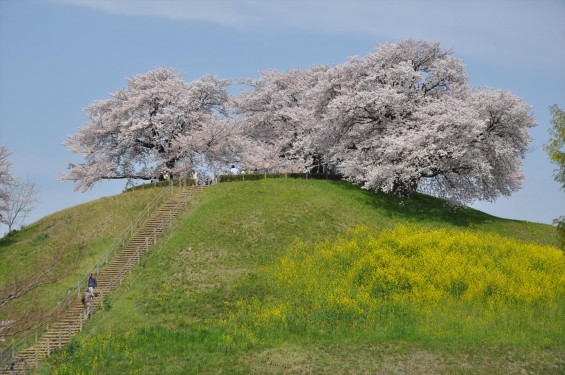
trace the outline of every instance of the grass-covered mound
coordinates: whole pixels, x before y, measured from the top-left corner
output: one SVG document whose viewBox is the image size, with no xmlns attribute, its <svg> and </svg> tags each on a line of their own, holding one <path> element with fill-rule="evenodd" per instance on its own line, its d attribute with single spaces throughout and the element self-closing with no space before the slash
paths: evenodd
<svg viewBox="0 0 565 375">
<path fill-rule="evenodd" d="M 465 241 L 464 233 L 481 241 L 488 236 L 520 247 L 537 246 L 540 252 L 555 254 L 556 237 L 552 226 L 499 219 L 471 209 L 448 210 L 442 201 L 425 195 L 406 202 L 384 195 L 372 193 L 343 182 L 282 179 L 254 181 L 219 184 L 198 195 L 194 210 L 179 221 L 175 231 L 145 259 L 113 299 L 110 310 L 98 312 L 88 326 L 85 334 L 42 366 L 40 373 L 169 374 L 206 373 L 387 373 L 558 373 L 565 365 L 565 348 L 557 333 L 564 330 L 563 312 L 557 308 L 561 294 L 556 294 L 555 305 L 541 301 L 518 301 L 515 308 L 525 312 L 517 323 L 505 318 L 512 305 L 494 303 L 498 290 L 475 292 L 484 299 L 467 299 L 476 284 L 462 275 L 446 289 L 439 272 L 435 295 L 424 279 L 448 261 L 429 259 L 427 274 L 397 260 L 399 256 L 427 259 L 428 247 L 418 245 L 424 240 L 413 237 L 414 254 L 400 242 L 397 255 L 379 244 L 381 230 L 395 238 L 403 230 L 424 236 L 428 233 L 444 233 L 442 242 Z M 344 251 L 351 264 L 330 261 L 345 245 L 373 241 L 375 248 L 366 245 L 363 252 Z M 402 278 L 391 272 L 389 284 L 385 269 L 374 255 L 381 247 L 391 260 L 388 270 L 403 269 Z M 472 263 L 474 258 L 467 259 L 464 252 L 452 252 L 453 262 Z M 538 315 L 554 317 L 545 328 L 536 326 Z M 408 297 L 418 292 L 431 296 L 425 303 Z M 394 292 L 394 280 L 399 280 L 404 294 Z M 486 248 L 469 246 L 469 252 L 488 252 Z M 507 336 L 501 337 L 488 333 L 494 327 Z M 286 320 L 274 319 L 279 313 L 287 316 Z M 314 282 L 314 272 L 324 272 Z M 500 285 L 492 278 L 491 287 Z M 489 278 L 479 285 L 487 287 Z M 330 256 L 325 264 L 323 254 Z M 454 272 L 466 273 L 455 267 Z"/>
</svg>

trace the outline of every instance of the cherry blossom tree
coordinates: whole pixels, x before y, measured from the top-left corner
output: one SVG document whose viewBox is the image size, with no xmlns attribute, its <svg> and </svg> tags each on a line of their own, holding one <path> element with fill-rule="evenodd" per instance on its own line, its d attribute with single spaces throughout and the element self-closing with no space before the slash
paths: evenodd
<svg viewBox="0 0 565 375">
<path fill-rule="evenodd" d="M 409 196 L 418 190 L 463 202 L 477 199 L 492 200 L 501 195 L 508 195 L 519 188 L 522 180 L 521 165 L 529 140 L 528 129 L 536 124 L 529 114 L 530 108 L 523 100 L 506 91 L 468 87 L 463 62 L 453 57 L 451 52 L 442 50 L 438 43 L 408 40 L 390 44 L 379 45 L 375 51 L 364 57 L 357 57 L 331 70 L 321 91 L 326 92 L 316 111 L 323 130 L 318 140 L 329 149 L 329 159 L 333 160 L 346 178 L 367 188 Z"/>
<path fill-rule="evenodd" d="M 315 66 L 307 70 L 292 70 L 288 72 L 283 72 L 272 70 L 262 72 L 259 80 L 250 80 L 246 82 L 253 90 L 244 93 L 237 99 L 237 111 L 241 125 L 241 154 L 242 162 L 248 169 L 301 171 L 305 166 L 316 164 L 321 154 L 313 135 L 319 131 L 319 123 L 315 121 L 311 104 L 316 95 L 315 88 L 328 69 L 328 66 Z"/>
<path fill-rule="evenodd" d="M 247 154 L 241 158 L 254 166 L 294 169 L 318 164 L 333 165 L 345 178 L 366 188 L 408 196 L 419 190 L 462 202 L 478 199 L 492 200 L 501 195 L 508 195 L 519 188 L 522 180 L 521 165 L 529 140 L 528 129 L 536 124 L 529 114 L 530 108 L 523 100 L 506 91 L 483 88 L 472 89 L 468 87 L 464 63 L 435 42 L 407 40 L 396 43 L 382 44 L 366 56 L 352 58 L 343 64 L 332 67 L 320 66 L 286 72 L 264 71 L 259 79 L 251 82 L 252 90 L 242 95 L 237 102 L 247 146 L 241 147 Z"/>
<path fill-rule="evenodd" d="M 158 69 L 130 79 L 127 88 L 119 91 L 110 99 L 94 103 L 85 111 L 91 121 L 65 143 L 70 149 L 84 154 L 87 163 L 70 165 L 65 179 L 77 181 L 77 187 L 87 189 L 101 179 L 126 178 L 152 179 L 164 167 L 176 173 L 202 165 L 209 170 L 236 162 L 246 169 L 298 171 L 307 166 L 330 166 L 349 180 L 366 188 L 408 196 L 419 190 L 463 203 L 478 199 L 491 201 L 501 195 L 508 195 L 520 188 L 523 179 L 522 164 L 530 139 L 527 131 L 536 124 L 530 114 L 531 107 L 520 98 L 504 90 L 469 87 L 463 61 L 454 57 L 452 51 L 442 49 L 437 42 L 405 40 L 395 43 L 381 44 L 371 53 L 336 66 L 323 65 L 285 72 L 271 70 L 263 72 L 258 80 L 246 80 L 250 89 L 233 100 L 226 92 L 227 81 L 207 77 L 187 84 L 170 70 Z"/>
<path fill-rule="evenodd" d="M 209 76 L 187 83 L 170 69 L 159 68 L 128 79 L 128 86 L 114 93 L 111 99 L 96 101 L 84 110 L 90 121 L 64 143 L 71 151 L 83 154 L 86 162 L 68 165 L 69 172 L 63 176 L 63 180 L 75 181 L 75 188 L 86 190 L 98 181 L 106 179 L 154 179 L 164 168 L 175 175 L 197 167 L 195 163 L 218 157 L 219 149 L 228 149 L 222 145 L 229 130 L 230 97 L 227 92 L 228 81 Z"/>
</svg>

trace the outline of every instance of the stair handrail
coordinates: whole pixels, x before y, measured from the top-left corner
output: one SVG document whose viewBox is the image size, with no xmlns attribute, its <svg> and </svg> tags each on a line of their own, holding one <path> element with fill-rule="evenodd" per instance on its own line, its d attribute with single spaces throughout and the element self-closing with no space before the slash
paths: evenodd
<svg viewBox="0 0 565 375">
<path fill-rule="evenodd" d="M 81 292 L 81 285 L 83 281 L 87 283 L 90 273 L 95 273 L 101 266 L 109 262 L 118 253 L 118 245 L 120 245 L 119 250 L 121 251 L 124 245 L 133 235 L 134 230 L 140 227 L 143 222 L 149 217 L 149 213 L 159 205 L 166 198 L 166 189 L 170 188 L 172 193 L 174 185 L 171 183 L 167 186 L 163 186 L 160 191 L 152 201 L 148 203 L 138 215 L 122 233 L 114 240 L 111 248 L 107 249 L 103 255 L 96 263 L 96 265 L 83 276 L 80 277 L 76 284 L 77 288 L 77 294 L 73 294 L 74 287 L 68 288 L 65 297 L 58 302 L 54 310 L 49 316 L 48 320 L 38 323 L 28 331 L 37 332 L 41 328 L 45 326 L 52 320 L 54 316 L 58 316 L 61 312 L 66 310 L 75 299 Z M 16 348 L 21 346 L 27 342 L 28 339 L 27 334 L 17 340 L 12 339 L 11 346 L 9 343 L 0 353 L 0 372 L 5 373 L 11 366 L 10 362 L 16 357 Z M 37 334 L 31 346 L 38 340 Z M 106 261 L 100 264 L 101 259 Z M 178 185 L 182 188 L 182 183 Z"/>
<path fill-rule="evenodd" d="M 125 277 L 128 276 L 137 258 L 138 264 L 140 261 L 141 254 L 147 253 L 152 246 L 156 245 L 157 229 L 155 228 L 151 236 L 151 242 L 148 241 L 146 236 L 146 244 L 136 249 L 136 255 L 129 258 L 123 273 L 115 275 L 108 280 L 110 287 L 105 295 L 100 295 L 101 303 L 101 307 L 103 304 L 103 299 L 108 295 L 112 295 L 115 291 L 122 283 Z M 205 187 L 204 185 L 196 186 L 192 185 L 190 190 L 183 195 L 178 202 L 173 215 L 172 211 L 171 213 L 163 224 L 164 227 L 171 227 L 177 214 L 185 208 L 186 208 L 190 199 L 194 197 L 197 191 L 202 191 Z"/>
<path fill-rule="evenodd" d="M 166 187 L 163 187 L 153 200 L 147 204 L 134 220 L 113 240 L 112 247 L 107 249 L 103 255 L 98 260 L 93 267 L 80 277 L 76 284 L 77 291 L 76 296 L 80 296 L 82 291 L 86 289 L 88 282 L 89 276 L 91 273 L 97 275 L 99 272 L 100 267 L 106 264 L 122 250 L 125 243 L 132 237 L 135 230 L 140 227 L 143 222 L 148 218 L 150 213 L 163 201 L 165 197 Z M 73 297 L 74 293 L 70 292 L 75 288 L 73 287 L 68 289 L 65 297 L 58 303 L 57 312 L 65 311 L 75 298 Z M 82 286 L 84 282 L 84 287 Z"/>
<path fill-rule="evenodd" d="M 176 214 L 186 207 L 188 203 L 189 197 L 193 197 L 195 193 L 195 188 L 194 184 L 191 188 L 190 192 L 186 193 L 182 198 L 177 204 L 174 215 L 171 211 L 171 213 L 163 224 L 163 229 L 167 226 L 171 226 L 173 221 L 176 217 Z M 109 284 L 116 287 L 110 287 L 110 292 L 107 294 L 111 294 L 112 292 L 117 286 L 122 284 L 123 280 L 130 272 L 133 265 L 132 259 L 128 259 L 128 263 L 124 269 L 124 273 L 119 275 L 115 275 L 109 279 Z M 153 233 L 151 238 L 152 242 L 146 241 L 146 245 L 141 248 L 137 247 L 138 258 L 138 262 L 140 257 L 139 255 L 140 248 L 143 253 L 147 253 L 150 247 L 156 244 L 157 233 L 156 228 Z"/>
</svg>

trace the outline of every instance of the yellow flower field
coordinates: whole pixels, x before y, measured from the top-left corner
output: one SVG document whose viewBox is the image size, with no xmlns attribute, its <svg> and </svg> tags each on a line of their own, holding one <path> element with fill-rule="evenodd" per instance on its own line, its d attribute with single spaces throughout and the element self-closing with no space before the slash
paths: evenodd
<svg viewBox="0 0 565 375">
<path fill-rule="evenodd" d="M 348 235 L 336 241 L 319 243 L 314 246 L 299 243 L 282 259 L 267 270 L 273 295 L 263 300 L 255 299 L 240 301 L 232 317 L 240 326 L 255 327 L 256 332 L 279 331 L 297 332 L 312 330 L 342 329 L 379 330 L 394 336 L 400 331 L 416 336 L 445 337 L 467 334 L 480 340 L 497 334 L 501 340 L 523 335 L 522 331 L 541 327 L 550 333 L 564 328 L 565 282 L 565 259 L 562 251 L 552 247 L 519 242 L 490 233 L 456 229 L 430 229 L 407 225 L 401 225 L 393 229 L 379 231 L 361 227 L 353 228 Z"/>
</svg>

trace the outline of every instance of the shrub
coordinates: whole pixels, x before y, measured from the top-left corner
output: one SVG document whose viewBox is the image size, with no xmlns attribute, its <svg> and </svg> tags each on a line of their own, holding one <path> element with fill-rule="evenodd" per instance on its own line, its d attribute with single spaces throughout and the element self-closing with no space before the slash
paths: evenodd
<svg viewBox="0 0 565 375">
<path fill-rule="evenodd" d="M 218 177 L 218 182 L 248 181 L 252 181 L 265 179 L 288 178 L 302 179 L 335 180 L 341 180 L 343 176 L 336 174 L 321 174 L 307 173 L 309 174 L 301 173 L 256 173 L 252 174 L 226 175 L 222 175 Z"/>
</svg>

